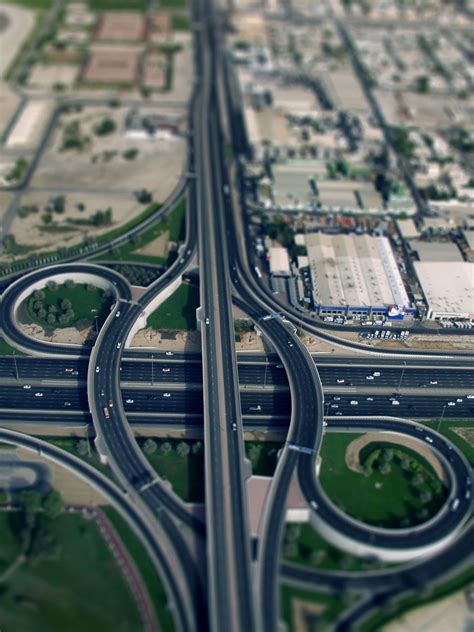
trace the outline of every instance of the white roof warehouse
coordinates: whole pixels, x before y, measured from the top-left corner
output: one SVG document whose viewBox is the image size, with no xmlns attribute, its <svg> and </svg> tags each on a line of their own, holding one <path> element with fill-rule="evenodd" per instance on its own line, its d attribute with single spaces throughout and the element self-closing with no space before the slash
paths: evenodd
<svg viewBox="0 0 474 632">
<path fill-rule="evenodd" d="M 307 233 L 306 243 L 313 288 L 314 305 L 319 306 L 320 313 L 342 312 L 357 313 L 366 313 L 372 311 L 385 312 L 389 306 L 409 307 L 409 300 L 388 238 L 365 235 L 329 235 L 322 233 Z"/>
</svg>

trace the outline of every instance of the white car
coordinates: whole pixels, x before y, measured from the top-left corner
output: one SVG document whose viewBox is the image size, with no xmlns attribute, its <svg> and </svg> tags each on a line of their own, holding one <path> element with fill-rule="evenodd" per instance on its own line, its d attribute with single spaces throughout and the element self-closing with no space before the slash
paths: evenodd
<svg viewBox="0 0 474 632">
<path fill-rule="evenodd" d="M 366 401 L 370 401 L 370 402 L 374 401 L 374 398 L 372 397 L 368 397 L 367 396 Z"/>
<path fill-rule="evenodd" d="M 171 398 L 171 393 L 167 392 L 165 392 L 164 394 L 163 392 L 163 397 L 169 398 L 170 396 Z"/>
<path fill-rule="evenodd" d="M 118 342 L 116 348 L 119 349 L 121 348 L 121 342 Z"/>
<path fill-rule="evenodd" d="M 95 371 L 97 373 L 99 373 L 100 369 L 100 367 L 98 366 L 96 366 Z"/>
<path fill-rule="evenodd" d="M 427 436 L 426 435 L 425 439 L 428 443 L 432 444 L 433 443 L 433 439 L 431 437 Z"/>
<path fill-rule="evenodd" d="M 437 385 L 438 383 L 438 381 L 436 380 L 430 380 L 430 385 Z"/>
<path fill-rule="evenodd" d="M 167 356 L 173 356 L 173 352 L 169 351 L 168 351 L 164 354 Z"/>
<path fill-rule="evenodd" d="M 336 382 L 338 384 L 342 384 L 346 381 L 343 379 L 337 379 Z"/>
<path fill-rule="evenodd" d="M 26 383 L 23 387 L 23 389 L 27 389 L 27 390 L 31 389 L 31 385 L 27 384 Z"/>
<path fill-rule="evenodd" d="M 373 375 L 367 375 L 366 378 L 366 380 L 373 380 L 375 379 Z"/>
<path fill-rule="evenodd" d="M 205 324 L 208 325 L 210 324 L 210 322 L 209 318 L 206 318 L 205 320 Z"/>
<path fill-rule="evenodd" d="M 129 404 L 133 404 L 134 402 L 134 400 L 130 398 L 126 400 L 126 403 Z"/>
<path fill-rule="evenodd" d="M 170 368 L 163 367 L 162 370 L 162 372 L 170 372 Z"/>
<path fill-rule="evenodd" d="M 392 405 L 398 405 L 396 406 L 400 405 L 400 402 L 398 400 L 392 400 Z"/>
<path fill-rule="evenodd" d="M 461 398 L 457 398 L 456 401 L 458 403 L 462 403 L 463 401 L 463 399 Z"/>
<path fill-rule="evenodd" d="M 356 400 L 351 400 L 350 403 L 350 405 L 358 405 L 358 401 Z"/>
<path fill-rule="evenodd" d="M 381 373 L 377 371 L 375 371 L 374 373 L 373 371 L 373 376 L 376 377 L 380 377 Z"/>
<path fill-rule="evenodd" d="M 67 401 L 65 403 L 64 401 L 64 405 L 65 407 L 69 407 L 71 406 L 71 402 Z"/>
<path fill-rule="evenodd" d="M 453 406 L 457 405 L 456 404 L 456 403 L 452 401 L 448 401 L 450 402 L 447 402 L 447 405 L 452 407 Z"/>
<path fill-rule="evenodd" d="M 35 397 L 43 397 L 43 393 L 41 392 L 36 392 L 35 395 Z"/>
<path fill-rule="evenodd" d="M 118 311 L 117 312 L 115 316 L 116 318 L 120 317 L 120 312 L 121 314 L 120 310 Z"/>
</svg>

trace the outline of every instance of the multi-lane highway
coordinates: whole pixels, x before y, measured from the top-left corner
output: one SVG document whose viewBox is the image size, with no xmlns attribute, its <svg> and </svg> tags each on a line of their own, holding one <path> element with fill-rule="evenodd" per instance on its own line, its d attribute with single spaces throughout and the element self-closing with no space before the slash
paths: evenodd
<svg viewBox="0 0 474 632">
<path fill-rule="evenodd" d="M 202 1 L 195 4 L 196 16 L 200 23 L 197 47 L 202 86 L 199 102 L 195 112 L 197 188 L 198 196 L 198 232 L 200 275 L 200 319 L 202 346 L 204 438 L 205 447 L 207 548 L 209 615 L 212 630 L 255 630 L 255 621 L 251 569 L 250 540 L 247 519 L 247 499 L 245 489 L 244 450 L 241 426 L 238 380 L 234 340 L 234 331 L 227 259 L 225 248 L 226 225 L 219 141 L 219 111 L 216 92 L 217 58 L 212 22 L 217 19 L 211 2 Z"/>
</svg>

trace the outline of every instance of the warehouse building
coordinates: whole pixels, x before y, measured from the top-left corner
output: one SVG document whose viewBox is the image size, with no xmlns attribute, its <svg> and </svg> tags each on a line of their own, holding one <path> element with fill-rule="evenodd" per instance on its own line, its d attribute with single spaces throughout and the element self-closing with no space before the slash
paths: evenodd
<svg viewBox="0 0 474 632">
<path fill-rule="evenodd" d="M 334 314 L 353 315 L 385 315 L 402 319 L 405 313 L 416 311 L 409 308 L 409 300 L 388 238 L 349 234 L 331 235 L 320 233 L 308 233 L 305 237 L 313 290 L 313 300 L 316 309 L 321 316 Z"/>
<path fill-rule="evenodd" d="M 431 319 L 446 319 L 451 318 L 474 319 L 474 263 L 462 261 L 449 262 L 443 261 L 422 261 L 413 263 L 427 306 L 426 318 Z"/>
<path fill-rule="evenodd" d="M 282 247 L 270 247 L 268 253 L 267 259 L 269 263 L 270 271 L 273 276 L 290 276 L 290 264 L 287 249 Z"/>
</svg>

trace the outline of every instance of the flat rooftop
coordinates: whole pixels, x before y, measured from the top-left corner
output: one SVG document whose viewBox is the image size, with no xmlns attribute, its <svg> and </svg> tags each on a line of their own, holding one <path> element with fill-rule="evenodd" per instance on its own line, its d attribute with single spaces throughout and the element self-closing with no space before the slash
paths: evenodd
<svg viewBox="0 0 474 632">
<path fill-rule="evenodd" d="M 431 312 L 451 314 L 457 314 L 461 316 L 467 316 L 474 313 L 474 263 L 464 262 L 442 262 L 423 261 L 414 263 L 414 267 L 427 302 Z"/>
<path fill-rule="evenodd" d="M 365 235 L 329 235 L 322 233 L 306 233 L 307 251 L 313 285 L 314 303 L 325 306 L 380 307 L 392 305 L 409 306 L 409 300 L 388 238 Z"/>
</svg>

